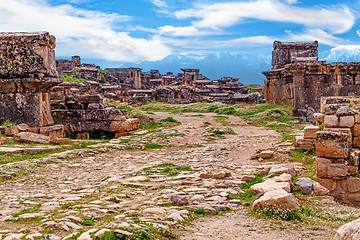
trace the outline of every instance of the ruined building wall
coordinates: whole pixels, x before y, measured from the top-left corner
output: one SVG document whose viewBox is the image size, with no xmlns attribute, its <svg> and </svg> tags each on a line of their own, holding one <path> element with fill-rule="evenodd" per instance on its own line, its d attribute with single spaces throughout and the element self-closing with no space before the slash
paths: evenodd
<svg viewBox="0 0 360 240">
<path fill-rule="evenodd" d="M 0 123 L 9 120 L 15 123 L 25 123 L 31 126 L 40 126 L 52 124 L 53 121 L 50 110 L 50 104 L 48 94 L 49 89 L 62 81 L 57 78 L 54 49 L 55 47 L 55 37 L 46 32 L 39 32 L 35 33 L 0 33 Z"/>
<path fill-rule="evenodd" d="M 304 120 L 311 121 L 313 120 L 312 114 L 320 110 L 320 101 L 322 96 L 351 96 L 360 95 L 360 63 L 334 63 L 328 64 L 325 62 L 308 60 L 310 61 L 300 63 L 288 64 L 284 66 L 275 65 L 273 70 L 262 73 L 268 78 L 264 82 L 264 93 L 267 104 L 285 104 L 294 106 L 294 113 L 305 118 Z M 309 51 L 310 59 L 312 59 L 313 51 Z"/>
</svg>

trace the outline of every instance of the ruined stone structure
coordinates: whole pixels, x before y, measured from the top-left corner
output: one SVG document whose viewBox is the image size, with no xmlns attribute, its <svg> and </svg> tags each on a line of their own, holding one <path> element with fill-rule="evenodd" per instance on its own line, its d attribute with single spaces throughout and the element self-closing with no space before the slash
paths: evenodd
<svg viewBox="0 0 360 240">
<path fill-rule="evenodd" d="M 312 114 L 320 110 L 320 100 L 322 96 L 352 96 L 360 94 L 360 63 L 334 63 L 328 64 L 325 62 L 317 61 L 317 42 L 311 43 L 285 43 L 275 42 L 273 56 L 273 70 L 262 73 L 268 78 L 264 83 L 265 89 L 264 91 L 266 102 L 270 104 L 282 104 L 293 105 L 295 114 L 303 117 L 303 120 L 314 121 Z"/>
<path fill-rule="evenodd" d="M 353 97 L 323 97 L 321 100 L 321 112 L 313 114 L 318 124 L 324 127 L 321 132 L 320 127 L 312 126 L 305 129 L 303 138 L 308 144 L 315 143 L 316 159 L 316 176 L 318 181 L 330 191 L 330 194 L 340 201 L 360 206 L 360 178 L 354 176 L 359 171 L 359 157 L 360 151 L 351 147 L 360 147 L 360 99 Z"/>
<path fill-rule="evenodd" d="M 193 85 L 199 78 L 199 69 L 180 69 L 184 72 L 182 78 L 182 84 L 185 85 Z"/>
<path fill-rule="evenodd" d="M 55 61 L 55 37 L 46 32 L 22 33 L 0 33 L 0 122 L 7 120 L 17 123 L 25 123 L 32 127 L 38 127 L 54 123 L 50 110 L 50 105 L 48 92 L 50 88 L 62 82 L 57 76 Z"/>
<path fill-rule="evenodd" d="M 272 63 L 273 69 L 280 68 L 285 65 L 290 64 L 313 62 L 318 61 L 318 41 L 310 42 L 285 42 L 275 41 L 273 45 L 274 49 L 272 56 Z"/>
<path fill-rule="evenodd" d="M 141 89 L 142 86 L 141 81 L 141 68 L 106 68 L 105 70 L 111 75 L 118 80 L 116 80 L 116 85 L 123 84 L 129 84 L 135 89 Z"/>
<path fill-rule="evenodd" d="M 80 95 L 80 90 L 75 87 L 86 85 L 87 84 L 69 83 L 64 83 L 61 85 L 52 89 L 51 93 L 52 105 L 53 109 L 51 112 L 56 123 L 64 124 L 66 131 L 77 134 L 77 138 L 85 139 L 89 139 L 91 133 L 112 133 L 116 138 L 127 132 L 138 129 L 140 123 L 138 119 L 134 118 L 129 118 L 127 110 L 116 109 L 115 106 L 104 105 L 102 97 L 98 94 L 88 95 Z"/>
</svg>

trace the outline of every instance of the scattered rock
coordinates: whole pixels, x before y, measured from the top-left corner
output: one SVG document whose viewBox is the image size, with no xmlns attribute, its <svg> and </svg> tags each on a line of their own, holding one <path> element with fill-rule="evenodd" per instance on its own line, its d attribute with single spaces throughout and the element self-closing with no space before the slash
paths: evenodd
<svg viewBox="0 0 360 240">
<path fill-rule="evenodd" d="M 312 193 L 313 189 L 313 181 L 309 178 L 299 178 L 295 184 L 298 186 L 302 194 L 303 194 L 307 195 Z"/>
<path fill-rule="evenodd" d="M 360 218 L 349 223 L 343 225 L 338 229 L 336 234 L 334 238 L 336 239 L 334 240 L 355 240 L 360 239 Z"/>
<path fill-rule="evenodd" d="M 270 208 L 284 210 L 294 211 L 298 209 L 298 202 L 296 198 L 291 194 L 282 189 L 278 189 L 280 190 L 276 190 L 267 192 L 262 196 L 258 199 L 254 201 L 252 209 L 257 210 L 265 208 Z"/>
<path fill-rule="evenodd" d="M 188 204 L 189 201 L 187 197 L 183 195 L 172 195 L 170 198 L 171 203 L 175 205 L 184 205 Z"/>
</svg>

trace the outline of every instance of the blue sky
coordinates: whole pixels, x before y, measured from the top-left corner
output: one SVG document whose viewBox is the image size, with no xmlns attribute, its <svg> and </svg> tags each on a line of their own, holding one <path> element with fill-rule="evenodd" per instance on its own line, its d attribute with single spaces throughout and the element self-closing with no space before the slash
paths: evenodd
<svg viewBox="0 0 360 240">
<path fill-rule="evenodd" d="M 104 62 L 128 62 L 151 61 L 159 60 L 171 54 L 196 54 L 205 55 L 217 52 L 271 54 L 273 40 L 288 41 L 309 41 L 318 40 L 321 45 L 320 50 L 328 50 L 334 48 L 360 49 L 360 27 L 359 22 L 360 0 L 349 1 L 323 0 L 316 1 L 304 0 L 249 0 L 245 1 L 235 0 L 201 0 L 197 1 L 183 0 L 22 0 L 0 0 L 0 31 L 48 31 L 57 37 L 57 45 L 56 52 L 57 58 L 66 58 L 72 55 L 79 55 L 86 59 L 93 59 Z"/>
</svg>

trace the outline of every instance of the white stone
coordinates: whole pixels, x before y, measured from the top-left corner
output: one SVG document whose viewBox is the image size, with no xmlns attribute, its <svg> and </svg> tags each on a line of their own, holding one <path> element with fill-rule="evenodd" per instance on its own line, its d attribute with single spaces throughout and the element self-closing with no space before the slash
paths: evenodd
<svg viewBox="0 0 360 240">
<path fill-rule="evenodd" d="M 262 196 L 258 199 L 254 201 L 253 206 L 253 210 L 256 210 L 264 208 L 271 208 L 283 210 L 287 210 L 294 211 L 298 209 L 298 202 L 296 198 L 291 194 L 281 189 L 280 190 L 276 190 L 267 192 Z"/>
<path fill-rule="evenodd" d="M 360 239 L 360 218 L 349 223 L 343 225 L 338 229 L 336 234 L 334 238 L 336 240 L 355 240 Z"/>
<path fill-rule="evenodd" d="M 255 184 L 250 188 L 254 191 L 252 192 L 267 192 L 281 189 L 289 193 L 291 190 L 290 184 L 287 182 L 277 182 L 271 179 L 269 179 L 262 183 Z"/>
</svg>

